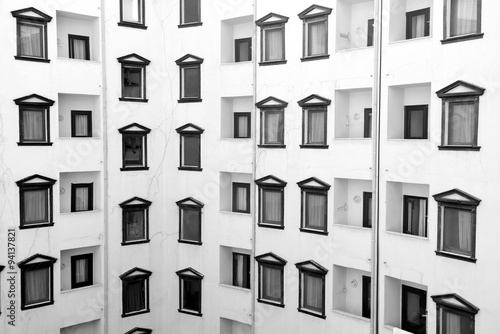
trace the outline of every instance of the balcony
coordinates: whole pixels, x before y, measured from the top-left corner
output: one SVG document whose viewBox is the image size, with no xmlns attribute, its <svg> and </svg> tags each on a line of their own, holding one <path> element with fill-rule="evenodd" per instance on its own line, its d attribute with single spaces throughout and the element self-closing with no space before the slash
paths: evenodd
<svg viewBox="0 0 500 334">
<path fill-rule="evenodd" d="M 99 246 L 92 247 L 66 249 L 61 252 L 60 262 L 61 264 L 61 291 L 65 291 L 89 288 L 93 286 L 97 286 L 102 284 L 101 275 L 101 252 Z M 91 254 L 91 258 L 85 265 L 92 263 L 92 266 L 85 267 L 87 274 L 88 281 L 92 283 L 85 287 L 77 287 L 73 286 L 72 276 L 74 272 L 75 268 L 73 268 L 73 260 L 83 254 Z"/>
<path fill-rule="evenodd" d="M 96 17 L 61 11 L 57 11 L 57 46 L 58 58 L 62 58 L 71 59 L 77 61 L 100 61 L 100 45 L 99 22 L 99 18 Z"/>
<path fill-rule="evenodd" d="M 364 268 L 369 271 L 371 255 L 371 229 L 349 226 L 347 225 L 333 224 L 333 242 L 335 245 L 335 255 L 334 259 L 336 264 L 347 266 L 347 265 L 358 268 Z"/>
<path fill-rule="evenodd" d="M 371 108 L 372 106 L 372 91 L 369 87 L 365 89 L 354 89 L 338 90 L 336 91 L 335 114 L 335 139 L 352 139 L 371 138 L 372 120 Z"/>
<path fill-rule="evenodd" d="M 227 285 L 220 285 L 219 290 L 219 314 L 224 318 L 250 325 L 252 320 L 251 315 L 252 310 L 251 305 L 251 290 Z"/>
<path fill-rule="evenodd" d="M 372 189 L 371 181 L 366 180 L 344 179 L 335 178 L 334 183 L 334 224 L 346 225 L 363 228 L 371 228 L 371 198 Z"/>
<path fill-rule="evenodd" d="M 220 317 L 220 334 L 246 333 L 251 333 L 252 329 L 251 330 L 251 325 L 241 322 L 224 318 Z"/>
<path fill-rule="evenodd" d="M 218 243 L 234 247 L 250 249 L 252 246 L 251 242 L 252 236 L 252 216 L 247 214 L 240 214 L 229 212 L 220 212 L 218 220 Z"/>
<path fill-rule="evenodd" d="M 389 34 L 389 42 L 406 40 L 410 40 L 432 36 L 431 28 L 432 0 L 422 0 L 418 1 L 404 0 L 391 0 L 390 3 L 391 9 L 390 13 Z"/>
<path fill-rule="evenodd" d="M 62 291 L 58 299 L 55 304 L 57 308 L 56 314 L 61 327 L 67 327 L 98 320 L 102 318 L 103 314 L 104 300 L 103 301 L 104 292 L 102 284 L 74 290 Z"/>
<path fill-rule="evenodd" d="M 61 241 L 60 242 L 61 249 L 79 247 L 87 247 L 101 244 L 104 231 L 104 219 L 102 211 L 91 211 L 85 212 L 60 214 L 57 218 L 56 225 L 58 233 L 57 239 Z"/>
<path fill-rule="evenodd" d="M 346 50 L 373 46 L 373 30 L 374 8 L 374 1 L 352 0 L 339 0 L 337 3 L 337 10 L 336 29 L 337 33 L 336 40 L 336 50 Z"/>
<path fill-rule="evenodd" d="M 76 138 L 85 140 L 87 138 L 100 138 L 102 133 L 101 126 L 101 109 L 99 96 L 93 95 L 65 94 L 58 94 L 59 130 L 59 138 Z"/>
</svg>

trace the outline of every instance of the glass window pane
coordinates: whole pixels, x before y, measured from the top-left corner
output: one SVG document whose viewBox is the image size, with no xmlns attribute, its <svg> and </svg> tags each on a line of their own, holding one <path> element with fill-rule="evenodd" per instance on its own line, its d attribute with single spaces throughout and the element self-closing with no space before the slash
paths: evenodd
<svg viewBox="0 0 500 334">
<path fill-rule="evenodd" d="M 475 133 L 477 125 L 475 119 L 475 106 L 474 102 L 461 102 L 457 103 L 449 103 L 448 128 L 448 145 L 475 145 Z"/>
<path fill-rule="evenodd" d="M 143 151 L 142 144 L 143 136 L 124 136 L 125 156 L 124 158 L 126 166 L 143 166 Z"/>
<path fill-rule="evenodd" d="M 84 211 L 89 210 L 89 188 L 87 187 L 77 187 L 75 190 L 75 210 L 78 211 Z"/>
<path fill-rule="evenodd" d="M 305 227 L 315 229 L 322 230 L 326 230 L 326 196 L 322 194 L 306 193 L 306 216 Z"/>
<path fill-rule="evenodd" d="M 261 280 L 262 298 L 278 302 L 282 302 L 283 298 L 282 291 L 282 272 L 281 268 L 272 267 L 268 266 L 261 265 L 262 275 Z"/>
<path fill-rule="evenodd" d="M 123 70 L 123 77 L 124 81 L 123 86 L 123 97 L 136 98 L 140 98 L 143 96 L 142 91 L 143 91 L 142 86 L 142 68 L 138 68 L 124 67 Z"/>
<path fill-rule="evenodd" d="M 327 53 L 327 24 L 325 20 L 319 21 L 312 21 L 307 23 L 307 56 L 323 55 Z"/>
<path fill-rule="evenodd" d="M 22 111 L 23 123 L 23 141 L 33 141 L 44 142 L 46 141 L 45 120 L 45 109 L 26 109 Z"/>
<path fill-rule="evenodd" d="M 75 283 L 84 283 L 88 281 L 89 280 L 89 276 L 88 265 L 89 267 L 88 259 L 84 258 L 75 261 Z"/>
<path fill-rule="evenodd" d="M 125 211 L 124 217 L 125 223 L 124 221 L 125 235 L 125 241 L 129 241 L 142 240 L 146 239 L 145 222 L 145 213 L 143 209 L 138 211 Z"/>
<path fill-rule="evenodd" d="M 282 224 L 282 209 L 283 205 L 282 200 L 282 191 L 264 190 L 262 192 L 263 199 L 262 197 L 262 207 L 263 223 L 275 224 L 280 225 Z"/>
<path fill-rule="evenodd" d="M 74 136 L 79 137 L 86 137 L 90 135 L 89 132 L 89 117 L 88 115 L 80 114 L 75 114 L 74 116 L 73 114 L 74 120 Z"/>
<path fill-rule="evenodd" d="M 140 14 L 140 1 L 142 0 L 122 0 L 123 8 L 122 7 L 123 13 L 123 21 L 138 23 L 141 23 Z"/>
<path fill-rule="evenodd" d="M 456 313 L 442 310 L 442 334 L 470 334 L 471 332 L 472 320 L 468 316 L 461 314 Z"/>
<path fill-rule="evenodd" d="M 24 224 L 37 223 L 48 222 L 48 190 L 23 190 L 24 206 Z"/>
<path fill-rule="evenodd" d="M 200 67 L 189 67 L 182 69 L 184 82 L 183 85 L 183 93 L 182 97 L 187 98 L 198 98 L 201 96 L 200 91 Z"/>
<path fill-rule="evenodd" d="M 199 312 L 201 309 L 200 300 L 201 294 L 201 281 L 196 279 L 182 278 L 182 309 L 185 309 Z"/>
<path fill-rule="evenodd" d="M 269 29 L 265 29 L 263 34 L 264 42 L 264 61 L 277 61 L 284 60 L 283 47 L 283 28 L 279 27 L 280 28 Z"/>
<path fill-rule="evenodd" d="M 478 5 L 477 0 L 450 0 L 450 37 L 474 33 L 478 32 Z"/>
<path fill-rule="evenodd" d="M 282 112 L 276 111 L 268 111 L 264 113 L 264 144 L 283 144 L 283 116 Z"/>
<path fill-rule="evenodd" d="M 303 274 L 303 303 L 302 307 L 318 312 L 323 312 L 323 281 L 322 277 L 315 276 L 307 274 Z"/>
<path fill-rule="evenodd" d="M 326 144 L 326 135 L 325 131 L 326 115 L 326 111 L 318 111 L 308 110 L 308 125 L 307 144 Z"/>
<path fill-rule="evenodd" d="M 50 300 L 50 277 L 49 268 L 43 268 L 39 269 L 30 269 L 25 271 L 24 276 L 24 287 L 25 305 L 37 304 L 38 303 L 45 302 Z"/>
<path fill-rule="evenodd" d="M 182 136 L 183 144 L 183 166 L 201 167 L 200 156 L 200 136 L 191 136 L 185 135 Z"/>
<path fill-rule="evenodd" d="M 200 227 L 201 219 L 201 211 L 197 209 L 182 208 L 181 212 L 182 216 L 181 233 L 181 240 L 197 241 L 197 242 L 201 241 L 201 225 Z"/>
<path fill-rule="evenodd" d="M 465 255 L 472 255 L 472 212 L 467 210 L 461 210 L 459 209 L 446 207 L 444 209 L 443 244 L 443 250 Z"/>
<path fill-rule="evenodd" d="M 425 113 L 424 110 L 411 110 L 409 113 L 409 120 L 410 124 L 409 128 L 410 132 L 409 134 L 410 138 L 423 138 L 425 137 L 424 120 Z"/>
<path fill-rule="evenodd" d="M 183 15 L 183 22 L 181 23 L 193 23 L 200 22 L 199 13 L 199 5 L 198 7 L 199 0 L 183 0 L 183 5 L 184 3 L 183 10 L 184 10 Z"/>
<path fill-rule="evenodd" d="M 20 31 L 19 41 L 20 45 L 20 55 L 23 56 L 37 57 L 44 58 L 43 35 L 43 31 L 44 27 L 41 25 L 32 24 L 24 23 L 20 23 L 19 29 Z"/>
<path fill-rule="evenodd" d="M 426 16 L 425 14 L 419 14 L 421 15 L 416 15 L 411 17 L 411 38 L 418 38 L 423 37 L 425 36 Z"/>
<path fill-rule="evenodd" d="M 142 310 L 146 308 L 145 291 L 145 282 L 142 280 L 138 281 L 131 281 L 126 283 L 126 291 L 124 292 L 126 295 L 125 299 L 126 303 L 124 313 L 128 313 Z"/>
</svg>

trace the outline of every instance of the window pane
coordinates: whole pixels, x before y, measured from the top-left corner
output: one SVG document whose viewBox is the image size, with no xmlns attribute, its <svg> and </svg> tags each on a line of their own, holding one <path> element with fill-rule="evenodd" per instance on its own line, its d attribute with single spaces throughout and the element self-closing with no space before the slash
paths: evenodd
<svg viewBox="0 0 500 334">
<path fill-rule="evenodd" d="M 233 285 L 236 286 L 246 288 L 250 288 L 250 256 L 245 254 L 241 254 L 233 253 Z"/>
<path fill-rule="evenodd" d="M 197 241 L 201 241 L 201 230 L 200 226 L 201 220 L 201 211 L 197 209 L 182 208 L 181 211 L 182 216 L 181 233 L 181 240 Z"/>
<path fill-rule="evenodd" d="M 282 112 L 264 112 L 264 144 L 283 144 L 283 116 Z"/>
<path fill-rule="evenodd" d="M 427 205 L 427 199 L 420 199 L 416 198 L 406 197 L 405 200 L 405 208 L 406 216 L 404 220 L 405 224 L 403 231 L 403 233 L 415 235 L 420 236 L 426 236 L 426 223 L 427 211 L 426 213 Z"/>
<path fill-rule="evenodd" d="M 325 20 L 319 21 L 307 22 L 307 56 L 323 55 L 327 53 L 327 24 Z"/>
<path fill-rule="evenodd" d="M 234 114 L 235 120 L 235 127 L 234 131 L 235 135 L 235 138 L 250 138 L 250 132 L 249 134 L 250 124 L 250 116 L 246 114 L 240 114 L 236 113 Z"/>
<path fill-rule="evenodd" d="M 89 266 L 88 259 L 84 258 L 85 259 L 79 259 L 75 261 L 75 283 L 84 283 L 89 281 Z"/>
<path fill-rule="evenodd" d="M 201 167 L 200 156 L 200 136 L 194 136 L 182 135 L 183 145 L 183 166 Z"/>
<path fill-rule="evenodd" d="M 89 117 L 88 115 L 80 114 L 75 114 L 73 115 L 74 119 L 74 136 L 79 137 L 86 137 L 90 135 L 88 129 L 89 131 Z"/>
<path fill-rule="evenodd" d="M 322 312 L 323 310 L 323 281 L 322 277 L 315 276 L 307 274 L 303 274 L 303 303 L 302 307 L 313 310 L 313 311 Z"/>
<path fill-rule="evenodd" d="M 326 196 L 321 194 L 306 193 L 306 216 L 305 227 L 315 229 L 321 230 L 325 230 L 326 226 Z"/>
<path fill-rule="evenodd" d="M 75 190 L 75 210 L 78 211 L 84 211 L 89 210 L 89 188 L 87 187 L 77 187 Z"/>
<path fill-rule="evenodd" d="M 139 23 L 141 23 L 140 16 L 140 0 L 122 0 L 123 6 L 123 21 Z"/>
<path fill-rule="evenodd" d="M 283 28 L 279 27 L 280 28 L 269 29 L 265 29 L 263 34 L 264 42 L 264 61 L 275 61 L 284 60 L 283 49 Z"/>
<path fill-rule="evenodd" d="M 282 205 L 283 207 L 282 198 L 282 192 L 280 191 L 266 190 L 262 190 L 262 204 L 263 208 L 262 211 L 263 219 L 263 223 L 267 223 L 281 225 L 282 223 Z"/>
<path fill-rule="evenodd" d="M 183 17 L 183 22 L 181 23 L 191 23 L 200 22 L 199 14 L 199 10 L 198 6 L 199 0 L 183 0 L 183 5 L 184 3 L 183 10 L 184 10 Z"/>
<path fill-rule="evenodd" d="M 145 213 L 143 209 L 139 211 L 125 211 L 124 218 L 125 222 L 124 226 L 125 230 L 125 241 L 130 241 L 141 240 L 146 239 L 145 230 Z"/>
<path fill-rule="evenodd" d="M 444 210 L 443 242 L 443 250 L 466 255 L 472 255 L 472 212 L 470 211 L 446 207 Z"/>
<path fill-rule="evenodd" d="M 25 305 L 37 304 L 38 303 L 45 302 L 50 300 L 50 289 L 49 268 L 42 268 L 40 269 L 31 269 L 27 270 L 24 274 L 25 279 L 24 286 Z"/>
<path fill-rule="evenodd" d="M 123 89 L 123 97 L 142 98 L 142 68 L 138 68 L 124 67 L 123 70 L 124 71 L 123 76 L 124 80 Z"/>
<path fill-rule="evenodd" d="M 449 103 L 448 130 L 448 145 L 474 145 L 474 139 L 476 127 L 475 120 L 475 106 L 474 102 L 462 102 L 458 103 Z"/>
<path fill-rule="evenodd" d="M 124 136 L 125 155 L 124 160 L 125 158 L 125 166 L 143 166 L 143 159 L 142 144 L 143 136 Z"/>
<path fill-rule="evenodd" d="M 262 299 L 266 299 L 279 302 L 282 302 L 283 298 L 282 291 L 282 272 L 281 268 L 272 267 L 268 266 L 261 265 L 262 275 L 261 279 Z"/>
<path fill-rule="evenodd" d="M 38 141 L 42 142 L 46 141 L 45 124 L 45 109 L 28 109 L 22 111 L 23 119 L 23 141 Z"/>
<path fill-rule="evenodd" d="M 411 17 L 411 38 L 416 38 L 423 37 L 425 36 L 426 16 L 425 14 L 419 14 L 421 15 L 416 15 Z"/>
<path fill-rule="evenodd" d="M 450 37 L 474 33 L 478 32 L 478 7 L 477 0 L 450 0 Z"/>
<path fill-rule="evenodd" d="M 410 111 L 409 112 L 409 138 L 422 138 L 426 137 L 425 134 L 426 129 L 424 129 L 424 120 L 425 114 L 424 110 L 412 110 Z"/>
<path fill-rule="evenodd" d="M 48 190 L 23 190 L 24 204 L 24 223 L 28 224 L 33 223 L 48 222 Z"/>
<path fill-rule="evenodd" d="M 23 56 L 40 57 L 44 57 L 43 48 L 43 26 L 34 24 L 21 23 L 19 27 L 20 29 L 20 55 Z"/>
<path fill-rule="evenodd" d="M 325 131 L 326 115 L 326 111 L 314 111 L 310 110 L 308 113 L 308 125 L 307 144 L 326 144 Z"/>
<path fill-rule="evenodd" d="M 199 312 L 201 309 L 200 301 L 201 293 L 201 281 L 196 279 L 182 278 L 182 309 L 185 309 Z"/>
<path fill-rule="evenodd" d="M 138 281 L 132 281 L 126 283 L 125 294 L 126 294 L 125 301 L 125 308 L 124 313 L 128 313 L 142 310 L 146 308 L 145 295 L 145 282 L 142 280 Z"/>
<path fill-rule="evenodd" d="M 470 334 L 471 332 L 472 321 L 468 316 L 456 313 L 450 312 L 447 310 L 442 310 L 442 329 L 441 334 Z"/>
<path fill-rule="evenodd" d="M 72 48 L 73 52 L 72 57 L 74 59 L 86 60 L 87 58 L 87 54 L 86 41 L 83 39 L 79 39 L 75 38 L 70 41 L 73 43 Z"/>
<path fill-rule="evenodd" d="M 372 110 L 371 108 L 367 108 L 365 109 L 364 110 L 364 138 L 371 138 L 372 126 Z"/>
<path fill-rule="evenodd" d="M 183 93 L 182 97 L 187 98 L 198 98 L 201 96 L 200 91 L 200 67 L 189 67 L 182 69 L 184 82 L 183 87 Z"/>
<path fill-rule="evenodd" d="M 249 200 L 248 195 L 249 197 L 249 188 L 245 186 L 241 186 L 234 184 L 233 185 L 233 191 L 234 201 L 233 199 L 234 206 L 233 211 L 240 212 L 249 212 L 248 202 Z"/>
</svg>

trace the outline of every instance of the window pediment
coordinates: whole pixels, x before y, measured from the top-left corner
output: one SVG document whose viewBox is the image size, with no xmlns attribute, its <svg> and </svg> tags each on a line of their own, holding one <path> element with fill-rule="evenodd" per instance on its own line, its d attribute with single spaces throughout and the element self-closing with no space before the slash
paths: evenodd
<svg viewBox="0 0 500 334">
<path fill-rule="evenodd" d="M 138 197 L 134 197 L 121 203 L 119 205 L 121 208 L 133 206 L 149 206 L 153 203 L 152 202 Z"/>
<path fill-rule="evenodd" d="M 284 181 L 278 178 L 273 175 L 269 175 L 254 181 L 259 186 L 268 186 L 281 187 L 285 187 L 287 183 L 287 182 Z"/>
<path fill-rule="evenodd" d="M 33 175 L 28 177 L 27 177 L 16 182 L 18 186 L 18 187 L 31 186 L 48 185 L 52 185 L 56 183 L 56 180 L 36 174 Z"/>
<path fill-rule="evenodd" d="M 128 55 L 117 58 L 118 62 L 125 64 L 134 65 L 149 65 L 151 61 L 141 56 L 134 53 Z"/>
<path fill-rule="evenodd" d="M 273 13 L 269 13 L 260 19 L 256 21 L 256 25 L 261 26 L 271 25 L 276 24 L 282 24 L 287 23 L 289 18 L 288 17 Z"/>
<path fill-rule="evenodd" d="M 136 327 L 125 333 L 126 334 L 149 334 L 153 332 L 151 331 L 153 330 L 144 328 Z"/>
<path fill-rule="evenodd" d="M 187 133 L 200 134 L 204 132 L 204 129 L 194 124 L 190 123 L 188 123 L 176 129 L 177 132 L 180 133 Z"/>
<path fill-rule="evenodd" d="M 301 20 L 320 16 L 330 15 L 332 11 L 332 9 L 327 7 L 316 5 L 312 5 L 306 9 L 300 13 L 299 12 L 298 16 Z"/>
<path fill-rule="evenodd" d="M 17 265 L 21 268 L 24 266 L 31 264 L 42 263 L 46 262 L 47 263 L 54 263 L 58 260 L 56 258 L 45 255 L 44 255 L 37 253 L 21 261 L 19 261 Z"/>
<path fill-rule="evenodd" d="M 127 271 L 121 275 L 119 276 L 121 280 L 127 280 L 138 278 L 144 278 L 148 277 L 152 275 L 152 272 L 147 270 L 136 267 Z"/>
<path fill-rule="evenodd" d="M 464 81 L 459 80 L 451 84 L 436 92 L 439 98 L 457 97 L 466 96 L 480 96 L 484 94 L 485 89 L 480 87 Z"/>
<path fill-rule="evenodd" d="M 307 179 L 297 183 L 300 188 L 320 189 L 321 190 L 328 190 L 331 186 L 323 181 L 320 180 L 314 177 L 311 177 Z"/>
<path fill-rule="evenodd" d="M 264 254 L 255 257 L 255 260 L 260 263 L 264 263 L 273 264 L 281 266 L 285 266 L 287 262 L 287 261 L 275 254 L 271 252 Z"/>
<path fill-rule="evenodd" d="M 132 123 L 132 124 L 125 126 L 117 130 L 121 133 L 150 133 L 151 130 L 148 128 L 137 123 Z"/>
<path fill-rule="evenodd" d="M 313 94 L 297 102 L 298 103 L 300 107 L 323 106 L 328 106 L 331 104 L 331 100 L 320 96 L 315 94 Z"/>
<path fill-rule="evenodd" d="M 283 108 L 287 107 L 288 103 L 280 99 L 279 99 L 272 96 L 269 97 L 264 99 L 256 103 L 256 107 L 260 109 L 267 108 Z"/>
<path fill-rule="evenodd" d="M 190 267 L 185 269 L 177 271 L 176 273 L 178 276 L 195 278 L 200 279 L 201 279 L 205 276 L 204 275 Z"/>
<path fill-rule="evenodd" d="M 295 266 L 300 270 L 302 270 L 316 273 L 324 275 L 326 275 L 328 271 L 327 269 L 316 262 L 312 260 L 308 260 L 310 261 L 299 262 L 301 263 L 296 263 Z"/>
<path fill-rule="evenodd" d="M 177 65 L 186 65 L 199 64 L 203 63 L 204 59 L 190 54 L 186 54 L 186 55 L 182 57 L 175 61 Z"/>
<path fill-rule="evenodd" d="M 176 202 L 177 205 L 181 207 L 181 206 L 183 207 L 187 206 L 190 207 L 201 208 L 205 205 L 203 203 L 191 197 L 188 197 L 184 199 Z"/>
<path fill-rule="evenodd" d="M 478 314 L 479 308 L 474 305 L 466 300 L 462 297 L 454 293 L 451 294 L 437 295 L 431 297 L 436 304 L 446 306 L 464 311 L 469 312 L 467 313 Z"/>
<path fill-rule="evenodd" d="M 458 189 L 453 189 L 448 191 L 433 195 L 434 199 L 438 202 L 442 202 L 451 203 L 457 204 L 478 206 L 481 200 L 469 194 Z"/>
<path fill-rule="evenodd" d="M 12 16 L 18 18 L 24 19 L 41 21 L 46 22 L 50 22 L 52 19 L 52 17 L 40 11 L 33 7 L 30 7 L 22 9 L 19 10 L 11 11 Z"/>
<path fill-rule="evenodd" d="M 17 105 L 38 106 L 51 106 L 53 105 L 55 101 L 49 99 L 44 97 L 37 94 L 30 94 L 32 95 L 25 96 L 14 100 L 15 104 Z"/>
</svg>

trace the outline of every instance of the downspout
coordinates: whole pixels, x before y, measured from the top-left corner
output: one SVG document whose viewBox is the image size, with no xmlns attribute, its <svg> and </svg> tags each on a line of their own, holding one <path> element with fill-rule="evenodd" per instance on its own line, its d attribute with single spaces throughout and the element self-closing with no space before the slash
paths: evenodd
<svg viewBox="0 0 500 334">
<path fill-rule="evenodd" d="M 370 334 L 379 334 L 379 289 L 380 285 L 379 278 L 379 247 L 380 225 L 379 209 L 380 207 L 380 116 L 381 94 L 381 78 L 382 56 L 382 16 L 383 0 L 374 0 L 374 33 L 373 37 L 374 57 L 374 65 L 373 82 L 372 99 L 373 103 L 372 112 L 372 131 L 373 153 L 373 177 L 372 188 L 373 198 L 371 254 L 371 309 Z"/>
</svg>

